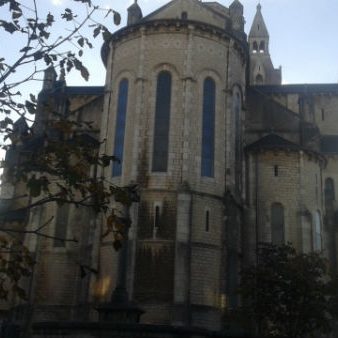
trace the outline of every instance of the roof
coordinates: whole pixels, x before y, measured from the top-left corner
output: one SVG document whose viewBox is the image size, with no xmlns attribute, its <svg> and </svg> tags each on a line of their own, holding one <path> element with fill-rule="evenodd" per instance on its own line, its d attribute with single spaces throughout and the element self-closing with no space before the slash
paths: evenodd
<svg viewBox="0 0 338 338">
<path fill-rule="evenodd" d="M 28 131 L 29 127 L 25 118 L 23 116 L 21 117 L 13 123 L 13 131 L 21 133 L 24 133 Z"/>
<path fill-rule="evenodd" d="M 259 3 L 257 6 L 257 10 L 255 16 L 250 30 L 249 37 L 258 38 L 265 38 L 269 37 L 269 34 L 265 23 L 261 12 L 261 6 Z"/>
<path fill-rule="evenodd" d="M 334 83 L 329 83 L 325 84 L 300 84 L 278 85 L 267 85 L 251 86 L 251 87 L 260 91 L 264 93 L 297 93 L 338 93 L 338 84 Z"/>
<path fill-rule="evenodd" d="M 239 0 L 234 0 L 229 7 L 230 8 L 241 8 L 242 10 L 243 6 Z"/>
<path fill-rule="evenodd" d="M 206 3 L 197 0 L 193 0 L 197 5 L 202 7 L 221 17 L 225 17 L 228 9 L 224 6 L 214 1 L 212 2 L 204 2 Z M 157 9 L 141 19 L 140 21 L 145 21 L 152 20 L 154 16 L 173 5 L 175 2 L 179 2 L 179 0 L 172 0 Z"/>
<path fill-rule="evenodd" d="M 40 100 L 45 97 L 48 97 L 52 95 L 56 95 L 61 93 L 64 94 L 71 96 L 79 95 L 96 96 L 100 96 L 104 94 L 104 86 L 63 86 L 60 84 L 51 90 L 44 90 L 44 89 L 39 93 L 40 99 Z"/>
<path fill-rule="evenodd" d="M 297 144 L 287 140 L 280 136 L 276 134 L 271 133 L 263 137 L 247 146 L 246 149 L 250 151 L 252 150 L 267 149 L 286 149 L 298 151 L 304 149 L 299 145 Z"/>
<path fill-rule="evenodd" d="M 70 95 L 103 95 L 104 93 L 104 86 L 67 86 L 66 89 L 66 93 Z"/>
<path fill-rule="evenodd" d="M 200 3 L 204 6 L 212 10 L 217 12 L 217 14 L 220 14 L 224 16 L 228 16 L 228 8 L 219 3 L 215 1 L 210 1 L 212 2 L 206 2 Z"/>
<path fill-rule="evenodd" d="M 311 149 L 307 148 L 295 143 L 288 140 L 274 133 L 271 133 L 254 142 L 247 146 L 246 146 L 245 150 L 248 151 L 271 150 L 285 150 L 297 152 L 299 151 L 303 151 L 308 154 L 316 157 L 325 162 L 325 157 L 321 154 Z"/>
</svg>

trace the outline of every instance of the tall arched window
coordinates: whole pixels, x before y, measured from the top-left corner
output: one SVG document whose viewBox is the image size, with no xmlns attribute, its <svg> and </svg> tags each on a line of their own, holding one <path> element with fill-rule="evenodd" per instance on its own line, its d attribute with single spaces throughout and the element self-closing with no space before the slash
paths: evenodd
<svg viewBox="0 0 338 338">
<path fill-rule="evenodd" d="M 66 243 L 68 224 L 69 208 L 69 204 L 67 203 L 59 206 L 57 206 L 57 211 L 55 223 L 54 239 L 53 244 L 54 247 L 65 247 Z"/>
<path fill-rule="evenodd" d="M 316 211 L 315 213 L 314 226 L 314 241 L 313 246 L 315 251 L 321 251 L 322 249 L 322 231 L 321 220 L 321 216 L 319 211 Z"/>
<path fill-rule="evenodd" d="M 263 84 L 264 80 L 262 75 L 260 74 L 258 74 L 255 79 L 255 84 L 259 85 L 262 84 Z"/>
<path fill-rule="evenodd" d="M 170 117 L 171 95 L 171 74 L 167 71 L 163 71 L 159 73 L 157 80 L 156 99 L 154 132 L 153 149 L 152 171 L 157 172 L 167 172 L 168 158 L 169 136 Z"/>
<path fill-rule="evenodd" d="M 326 178 L 325 183 L 325 202 L 326 206 L 330 203 L 332 203 L 335 199 L 335 195 L 334 182 L 332 178 Z"/>
<path fill-rule="evenodd" d="M 259 47 L 259 51 L 260 53 L 264 53 L 265 51 L 265 42 L 263 41 L 261 41 Z"/>
<path fill-rule="evenodd" d="M 284 227 L 284 207 L 279 203 L 273 203 L 271 207 L 271 240 L 272 244 L 277 245 L 279 245 L 284 244 L 285 240 Z"/>
<path fill-rule="evenodd" d="M 241 147 L 242 143 L 241 120 L 241 114 L 242 106 L 241 93 L 238 87 L 235 87 L 233 93 L 233 105 L 232 112 L 234 117 L 235 139 L 235 156 L 234 161 L 235 159 L 235 183 L 237 191 L 240 192 L 242 187 L 241 188 L 242 170 L 242 151 Z"/>
<path fill-rule="evenodd" d="M 253 44 L 253 53 L 257 53 L 258 49 L 258 45 L 256 41 L 254 41 Z"/>
<path fill-rule="evenodd" d="M 122 173 L 123 154 L 124 148 L 124 139 L 125 133 L 126 119 L 128 96 L 128 79 L 122 79 L 119 84 L 118 94 L 117 111 L 115 131 L 114 151 L 114 155 L 120 160 L 113 162 L 113 167 L 112 176 L 120 176 Z"/>
<path fill-rule="evenodd" d="M 203 100 L 202 123 L 202 143 L 201 166 L 201 175 L 207 177 L 214 177 L 214 162 L 215 128 L 215 108 L 216 90 L 215 81 L 209 77 L 205 79 L 203 86 Z"/>
</svg>

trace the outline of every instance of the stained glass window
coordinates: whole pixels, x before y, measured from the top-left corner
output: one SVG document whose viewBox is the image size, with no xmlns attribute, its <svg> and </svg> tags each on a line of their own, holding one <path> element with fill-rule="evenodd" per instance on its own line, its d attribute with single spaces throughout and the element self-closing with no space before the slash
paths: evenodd
<svg viewBox="0 0 338 338">
<path fill-rule="evenodd" d="M 153 172 L 167 172 L 168 160 L 169 134 L 170 120 L 171 91 L 171 74 L 167 71 L 163 71 L 159 73 L 157 81 L 156 97 L 155 116 L 154 137 L 152 169 Z"/>
<path fill-rule="evenodd" d="M 124 148 L 124 139 L 125 133 L 126 119 L 128 96 L 128 79 L 122 79 L 119 85 L 118 98 L 117 109 L 116 126 L 115 131 L 114 152 L 113 154 L 120 160 L 113 163 L 113 167 L 112 176 L 120 176 L 122 173 L 123 154 Z"/>
<path fill-rule="evenodd" d="M 205 177 L 214 177 L 214 157 L 215 135 L 215 106 L 216 88 L 214 80 L 209 77 L 205 79 L 203 86 L 203 94 L 202 127 L 202 143 L 201 166 L 201 175 Z"/>
</svg>

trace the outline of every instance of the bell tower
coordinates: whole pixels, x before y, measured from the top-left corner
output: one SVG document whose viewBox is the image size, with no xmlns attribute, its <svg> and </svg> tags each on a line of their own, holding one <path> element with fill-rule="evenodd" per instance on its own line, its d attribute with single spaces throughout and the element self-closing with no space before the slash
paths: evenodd
<svg viewBox="0 0 338 338">
<path fill-rule="evenodd" d="M 248 38 L 250 54 L 250 82 L 252 85 L 277 84 L 281 84 L 281 68 L 275 69 L 272 63 L 271 58 L 269 52 L 269 34 L 261 12 L 262 7 L 258 3 L 257 9 L 250 31 Z"/>
</svg>

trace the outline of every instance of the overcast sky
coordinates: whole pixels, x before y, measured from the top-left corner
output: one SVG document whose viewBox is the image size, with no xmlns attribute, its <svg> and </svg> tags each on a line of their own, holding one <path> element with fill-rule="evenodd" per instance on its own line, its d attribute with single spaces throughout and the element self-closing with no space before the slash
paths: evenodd
<svg viewBox="0 0 338 338">
<path fill-rule="evenodd" d="M 338 83 L 338 77 L 338 0 L 261 0 L 262 11 L 270 36 L 270 53 L 275 67 L 282 65 L 283 83 Z M 246 22 L 245 29 L 247 33 L 249 32 L 257 6 L 258 0 L 242 0 Z M 164 0 L 138 0 L 144 15 L 149 13 L 168 2 Z M 125 22 L 126 9 L 134 1 L 108 0 L 103 4 L 119 10 L 123 18 L 122 26 Z M 231 0 L 220 0 L 219 2 L 227 7 L 231 4 Z M 92 78 L 96 82 L 102 80 Z"/>
<path fill-rule="evenodd" d="M 262 11 L 270 36 L 270 52 L 275 68 L 282 66 L 283 83 L 338 83 L 338 43 L 337 39 L 338 29 L 338 0 L 261 0 Z M 86 53 L 85 63 L 91 72 L 90 81 L 86 82 L 75 74 L 67 78 L 68 85 L 104 85 L 105 71 L 101 61 L 100 52 L 101 41 L 96 41 L 95 49 Z M 134 0 L 95 0 L 94 2 L 103 7 L 109 7 L 121 13 L 122 19 L 122 24 L 118 28 L 111 22 L 103 22 L 113 31 L 125 26 L 127 9 Z M 69 0 L 37 0 L 41 11 L 52 11 L 56 17 L 61 14 L 57 12 L 75 3 Z M 258 0 L 242 0 L 246 22 L 245 29 L 248 34 L 255 13 Z M 145 16 L 146 15 L 167 3 L 167 0 L 137 0 Z M 1 41 L 1 52 L 11 52 L 18 44 L 18 40 L 10 38 L 6 41 Z M 39 82 L 28 89 L 37 92 L 42 87 Z M 228 7 L 233 0 L 218 0 L 221 4 Z M 76 9 L 82 8 L 78 3 Z M 22 2 L 27 3 L 32 0 L 26 0 Z"/>
</svg>

